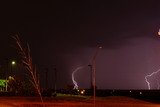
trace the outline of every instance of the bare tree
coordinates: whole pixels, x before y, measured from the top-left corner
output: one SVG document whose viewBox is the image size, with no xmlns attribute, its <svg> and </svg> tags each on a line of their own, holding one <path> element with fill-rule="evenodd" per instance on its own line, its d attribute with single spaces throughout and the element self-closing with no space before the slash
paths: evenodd
<svg viewBox="0 0 160 107">
<path fill-rule="evenodd" d="M 42 102 L 43 102 L 43 99 L 41 94 L 40 87 L 39 79 L 37 74 L 37 70 L 35 65 L 33 65 L 32 57 L 31 57 L 29 44 L 27 43 L 23 45 L 23 43 L 19 37 L 20 36 L 16 35 L 12 37 L 15 39 L 17 50 L 18 48 L 18 54 L 19 52 L 23 65 L 24 63 L 24 66 L 27 70 L 28 71 L 31 78 L 30 77 L 30 81 L 33 85 L 40 97 Z"/>
</svg>

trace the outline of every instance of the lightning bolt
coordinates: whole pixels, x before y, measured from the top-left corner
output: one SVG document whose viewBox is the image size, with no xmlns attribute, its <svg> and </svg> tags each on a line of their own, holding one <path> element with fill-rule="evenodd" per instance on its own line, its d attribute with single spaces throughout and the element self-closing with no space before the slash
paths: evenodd
<svg viewBox="0 0 160 107">
<path fill-rule="evenodd" d="M 160 85 L 158 79 L 155 80 L 157 80 L 157 84 L 158 88 L 156 89 L 159 89 L 160 87 Z"/>
<path fill-rule="evenodd" d="M 146 76 L 145 75 L 145 80 L 148 86 L 149 91 L 151 89 L 150 84 L 150 82 L 148 80 L 149 77 L 153 76 L 153 75 L 158 73 L 160 70 L 159 68 L 158 70 Z M 158 89 L 159 87 L 159 83 L 157 81 L 158 85 Z"/>
<path fill-rule="evenodd" d="M 79 70 L 83 68 L 83 66 L 81 66 L 77 68 L 72 72 L 72 79 L 74 86 L 73 90 L 74 89 L 77 89 L 78 91 L 78 85 L 76 81 L 75 80 L 74 74 Z"/>
</svg>

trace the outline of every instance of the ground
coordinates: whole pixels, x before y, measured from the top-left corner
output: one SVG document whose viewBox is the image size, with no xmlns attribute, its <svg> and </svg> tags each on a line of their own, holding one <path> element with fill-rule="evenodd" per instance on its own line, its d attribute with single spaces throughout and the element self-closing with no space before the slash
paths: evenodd
<svg viewBox="0 0 160 107">
<path fill-rule="evenodd" d="M 83 98 L 71 97 L 62 97 L 54 98 L 44 98 L 44 102 L 43 104 L 41 103 L 39 98 L 37 97 L 0 97 L 0 107 L 94 107 L 93 99 L 90 97 Z M 132 98 L 121 96 L 112 96 L 108 97 L 100 97 L 96 98 L 96 103 L 95 107 L 160 107 L 160 104 L 158 104 L 147 102 L 140 100 Z"/>
</svg>

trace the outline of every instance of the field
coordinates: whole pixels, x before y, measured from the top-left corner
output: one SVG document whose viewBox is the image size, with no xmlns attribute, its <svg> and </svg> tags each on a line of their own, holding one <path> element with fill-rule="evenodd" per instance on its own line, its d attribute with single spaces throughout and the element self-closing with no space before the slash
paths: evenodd
<svg viewBox="0 0 160 107">
<path fill-rule="evenodd" d="M 93 100 L 93 98 L 89 97 L 84 97 L 70 96 L 66 96 L 50 97 L 45 97 L 44 99 L 44 103 L 41 103 L 39 98 L 37 97 L 17 97 L 13 96 L 15 97 L 0 97 L 0 107 L 94 107 Z M 153 103 L 140 100 L 128 97 L 122 96 L 109 96 L 107 97 L 96 97 L 96 102 L 95 107 L 160 107 L 160 104 L 156 103 Z"/>
</svg>

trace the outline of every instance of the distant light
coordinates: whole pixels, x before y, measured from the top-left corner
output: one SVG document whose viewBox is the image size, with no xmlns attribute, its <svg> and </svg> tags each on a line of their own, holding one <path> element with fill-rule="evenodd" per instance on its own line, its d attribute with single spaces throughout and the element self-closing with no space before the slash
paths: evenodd
<svg viewBox="0 0 160 107">
<path fill-rule="evenodd" d="M 83 90 L 79 93 L 84 94 L 85 92 L 85 90 Z"/>
<path fill-rule="evenodd" d="M 131 93 L 133 91 L 130 90 L 129 92 Z"/>
<path fill-rule="evenodd" d="M 8 76 L 9 80 L 14 80 L 14 77 L 10 76 L 9 77 Z"/>
<path fill-rule="evenodd" d="M 99 46 L 99 50 L 100 49 L 103 47 Z"/>
<path fill-rule="evenodd" d="M 14 61 L 12 61 L 12 65 L 15 65 L 17 63 Z"/>
<path fill-rule="evenodd" d="M 140 95 L 142 95 L 142 92 L 140 92 Z"/>
<path fill-rule="evenodd" d="M 159 28 L 158 34 L 160 37 L 160 30 Z"/>
<path fill-rule="evenodd" d="M 81 90 L 81 94 L 84 94 L 83 90 L 82 92 Z"/>
</svg>

